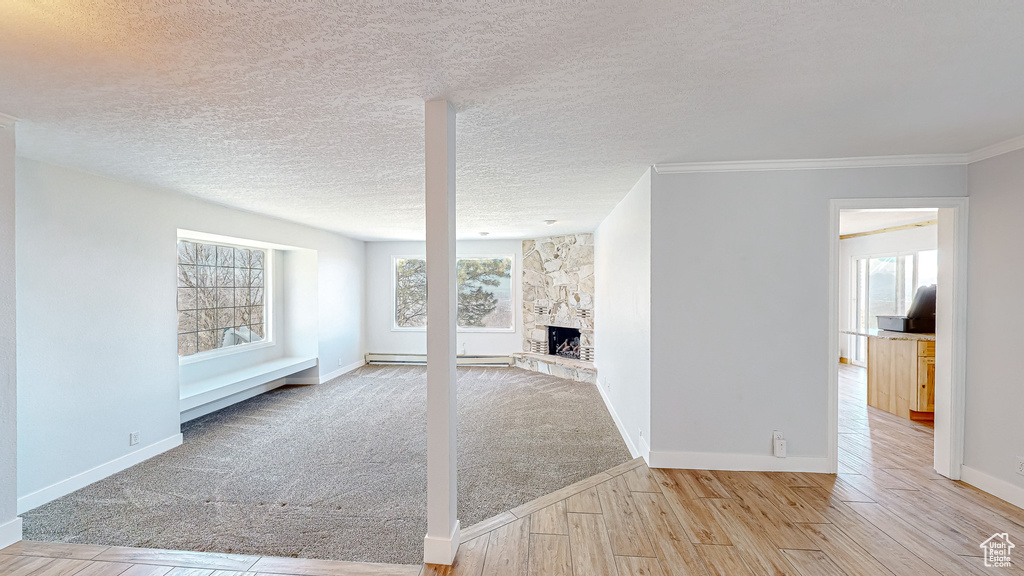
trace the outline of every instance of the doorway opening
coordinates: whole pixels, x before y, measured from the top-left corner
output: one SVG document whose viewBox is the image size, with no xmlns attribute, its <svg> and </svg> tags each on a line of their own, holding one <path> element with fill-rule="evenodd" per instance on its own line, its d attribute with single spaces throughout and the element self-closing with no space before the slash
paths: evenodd
<svg viewBox="0 0 1024 576">
<path fill-rule="evenodd" d="M 962 437 L 965 340 L 965 297 L 967 198 L 912 198 L 904 199 L 831 200 L 830 240 L 829 453 L 831 472 L 852 471 L 859 466 L 889 462 L 918 465 L 948 478 L 959 479 L 962 456 Z"/>
</svg>

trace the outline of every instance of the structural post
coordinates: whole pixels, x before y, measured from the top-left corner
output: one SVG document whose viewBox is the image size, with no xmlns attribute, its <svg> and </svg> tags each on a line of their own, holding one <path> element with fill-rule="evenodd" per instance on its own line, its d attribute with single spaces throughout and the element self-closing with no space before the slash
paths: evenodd
<svg viewBox="0 0 1024 576">
<path fill-rule="evenodd" d="M 15 127 L 13 119 L 0 114 L 0 549 L 22 539 L 21 519 L 17 517 L 17 412 L 16 348 L 15 227 Z"/>
<path fill-rule="evenodd" d="M 451 565 L 459 545 L 459 523 L 457 519 L 456 462 L 456 322 L 455 227 L 456 113 L 446 100 L 434 100 L 425 103 L 426 222 L 427 336 L 427 512 L 428 528 L 424 546 L 424 563 Z"/>
</svg>

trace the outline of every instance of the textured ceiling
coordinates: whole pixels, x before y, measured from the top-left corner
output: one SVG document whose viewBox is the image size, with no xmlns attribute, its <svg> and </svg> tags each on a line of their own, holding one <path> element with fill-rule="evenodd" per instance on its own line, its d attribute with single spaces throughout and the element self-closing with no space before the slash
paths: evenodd
<svg viewBox="0 0 1024 576">
<path fill-rule="evenodd" d="M 859 233 L 878 230 L 886 228 L 933 220 L 938 217 L 938 210 L 844 210 L 840 212 L 840 235 Z"/>
<path fill-rule="evenodd" d="M 50 1 L 0 0 L 0 111 L 17 117 L 20 155 L 159 187 L 364 238 L 421 238 L 423 233 L 423 99 L 446 97 L 458 107 L 458 228 L 464 237 L 488 230 L 496 239 L 593 229 L 652 163 L 965 152 L 1024 134 L 1024 2 L 944 1 L 884 2 L 821 1 L 483 2 L 390 2 Z"/>
</svg>

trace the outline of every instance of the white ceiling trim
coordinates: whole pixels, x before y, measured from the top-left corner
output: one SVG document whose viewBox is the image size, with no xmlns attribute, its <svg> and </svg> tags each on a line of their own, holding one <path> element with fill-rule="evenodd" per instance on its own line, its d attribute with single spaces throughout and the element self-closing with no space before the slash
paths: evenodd
<svg viewBox="0 0 1024 576">
<path fill-rule="evenodd" d="M 1024 148 L 1024 136 L 1021 136 L 983 148 L 968 154 L 968 163 L 973 163 L 1014 151 Z"/>
<path fill-rule="evenodd" d="M 959 165 L 968 163 L 968 154 L 935 154 L 927 155 L 883 156 L 817 159 L 767 160 L 759 161 L 730 161 L 662 164 L 655 165 L 655 170 L 660 174 L 674 174 L 704 172 L 729 172 L 752 171 L 829 169 L 910 166 Z"/>
<path fill-rule="evenodd" d="M 708 172 L 731 172 L 754 171 L 831 169 L 855 168 L 966 165 L 1024 148 L 1024 135 L 965 154 L 934 154 L 813 159 L 770 160 L 754 161 L 728 161 L 656 164 L 654 167 L 658 174 L 678 174 Z"/>
<path fill-rule="evenodd" d="M 18 119 L 18 118 L 8 115 L 0 113 L 0 127 L 14 126 Z"/>
</svg>

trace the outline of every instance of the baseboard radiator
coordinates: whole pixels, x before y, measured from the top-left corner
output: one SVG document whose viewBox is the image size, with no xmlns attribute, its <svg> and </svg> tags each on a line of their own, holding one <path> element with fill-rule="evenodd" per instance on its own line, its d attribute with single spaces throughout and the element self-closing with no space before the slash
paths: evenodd
<svg viewBox="0 0 1024 576">
<path fill-rule="evenodd" d="M 398 354 L 376 353 L 367 353 L 365 357 L 367 364 L 395 364 L 426 365 L 426 354 Z M 513 366 L 513 360 L 511 356 L 505 355 L 458 355 L 457 360 L 457 366 Z"/>
</svg>

